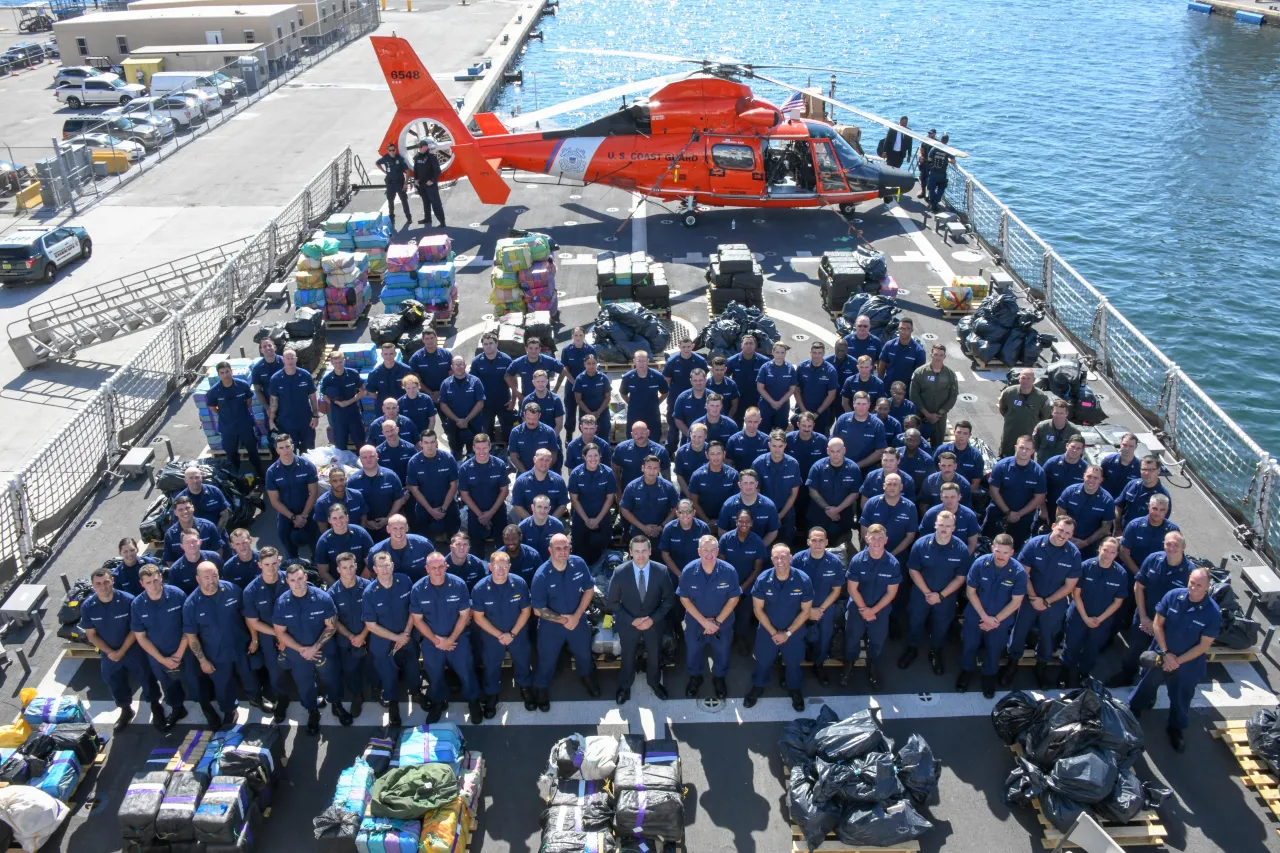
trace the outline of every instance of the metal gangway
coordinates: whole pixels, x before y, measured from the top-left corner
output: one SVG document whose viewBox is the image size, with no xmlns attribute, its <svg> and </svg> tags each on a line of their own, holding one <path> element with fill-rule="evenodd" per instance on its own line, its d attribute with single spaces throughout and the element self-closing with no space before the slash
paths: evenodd
<svg viewBox="0 0 1280 853">
<path fill-rule="evenodd" d="M 130 274 L 110 282 L 39 303 L 29 309 L 25 318 L 15 321 L 8 326 L 9 345 L 25 370 L 50 361 L 73 358 L 78 350 L 161 325 L 185 305 L 248 244 L 250 238 L 242 238 L 171 262 Z"/>
</svg>

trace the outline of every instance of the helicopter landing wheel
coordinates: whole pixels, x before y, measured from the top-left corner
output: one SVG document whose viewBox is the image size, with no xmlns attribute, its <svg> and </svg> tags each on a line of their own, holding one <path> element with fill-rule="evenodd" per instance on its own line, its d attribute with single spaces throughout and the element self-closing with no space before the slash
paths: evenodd
<svg viewBox="0 0 1280 853">
<path fill-rule="evenodd" d="M 852 216 L 856 211 L 856 205 L 851 203 L 844 203 L 839 205 L 839 210 L 840 214 L 846 217 Z"/>
<path fill-rule="evenodd" d="M 690 211 L 683 214 L 681 220 L 683 225 L 688 228 L 692 228 L 697 226 L 699 219 L 698 215 L 694 212 Z"/>
</svg>

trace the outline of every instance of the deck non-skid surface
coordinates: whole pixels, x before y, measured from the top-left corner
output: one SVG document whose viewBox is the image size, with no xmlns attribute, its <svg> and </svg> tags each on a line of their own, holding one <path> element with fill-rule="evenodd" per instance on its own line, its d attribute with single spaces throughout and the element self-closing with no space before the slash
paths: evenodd
<svg viewBox="0 0 1280 853">
<path fill-rule="evenodd" d="M 552 714 L 524 713 L 511 689 L 504 691 L 503 725 L 463 726 L 470 741 L 491 758 L 501 756 L 486 779 L 478 831 L 484 851 L 536 850 L 541 806 L 533 786 L 552 741 L 570 731 L 661 727 L 670 717 L 672 734 L 680 740 L 689 788 L 688 850 L 785 851 L 792 847 L 775 740 L 782 724 L 794 714 L 775 682 L 756 709 L 741 709 L 752 666 L 747 658 L 734 655 L 728 705 L 706 710 L 683 698 L 684 665 L 666 670 L 671 703 L 655 703 L 640 678 L 631 705 L 619 710 L 612 703 L 616 674 L 602 673 L 603 698 L 590 702 L 567 665 L 555 684 Z M 707 321 L 705 260 L 719 242 L 745 242 L 764 259 L 766 302 L 786 341 L 803 352 L 814 338 L 833 343 L 837 335 L 820 305 L 816 263 L 824 250 L 853 248 L 848 225 L 833 212 L 708 212 L 697 229 L 684 229 L 673 214 L 655 206 L 620 230 L 634 197 L 619 190 L 516 184 L 508 207 L 483 207 L 465 182 L 443 192 L 456 253 L 476 259 L 492 258 L 494 243 L 512 227 L 547 230 L 575 262 L 562 259 L 557 278 L 562 316 L 561 345 L 575 325 L 590 323 L 596 314 L 594 264 L 575 261 L 603 250 L 644 250 L 666 266 L 676 319 L 696 330 Z M 902 644 L 893 642 L 886 653 L 884 692 L 877 697 L 889 733 L 900 741 L 916 730 L 927 738 L 944 765 L 940 804 L 927 811 L 936 828 L 921 840 L 921 851 L 1038 851 L 1044 834 L 1029 809 L 1011 812 L 1000 799 L 1013 759 L 994 736 L 980 692 L 953 693 L 958 646 L 948 645 L 946 675 L 933 676 L 923 658 L 905 673 L 893 666 Z M 1192 720 L 1187 755 L 1175 756 L 1163 736 L 1164 712 L 1144 716 L 1150 749 L 1139 774 L 1164 780 L 1179 793 L 1161 814 L 1170 850 L 1280 851 L 1280 839 L 1258 820 L 1263 804 L 1231 781 L 1239 765 L 1202 731 L 1215 718 L 1242 719 L 1258 705 L 1275 703 L 1267 683 L 1274 667 L 1266 661 L 1212 665 Z M 901 288 L 899 303 L 916 321 L 919 335 L 948 345 L 948 362 L 964 381 L 953 419 L 968 418 L 989 442 L 1000 435 L 994 400 L 1003 386 L 961 356 L 952 321 L 940 318 L 927 289 L 949 282 L 951 274 L 975 274 L 993 263 L 954 257 L 976 247 L 947 245 L 921 226 L 921 208 L 911 200 L 898 207 L 875 206 L 860 214 L 858 226 L 889 258 L 890 270 Z M 261 836 L 262 849 L 284 849 L 309 836 L 311 820 L 331 795 L 338 774 L 358 755 L 379 716 L 377 705 L 367 705 L 360 726 L 342 730 L 327 711 L 319 740 L 291 728 L 289 770 Z M 58 548 L 40 580 L 59 590 L 58 573 L 79 577 L 114 553 L 119 537 L 132 534 L 153 493 L 145 478 L 113 484 L 96 497 Z M 98 780 L 99 805 L 75 813 L 56 847 L 78 853 L 119 850 L 113 810 L 138 762 L 161 738 L 140 716 L 110 747 L 114 752 Z M 10 635 L 27 648 L 36 671 L 22 684 L 59 686 L 87 695 L 109 729 L 110 700 L 95 663 L 67 661 L 50 671 L 59 650 L 52 607 L 45 618 L 46 636 Z M 1184 477 L 1165 480 L 1174 495 L 1174 518 L 1187 534 L 1191 552 L 1215 559 L 1238 548 L 1223 517 Z M 447 346 L 470 358 L 489 310 L 488 266 L 472 262 L 459 273 L 460 314 Z M 184 458 L 197 454 L 206 444 L 188 395 L 170 407 L 169 417 L 158 429 Z M 865 705 L 866 677 L 860 669 L 853 688 L 827 687 L 841 714 Z M 1103 384 L 1108 422 L 1140 427 Z M 349 210 L 377 209 L 384 201 L 381 192 L 358 193 Z M 226 343 L 226 352 L 254 351 L 251 326 Z M 362 324 L 358 332 L 330 332 L 327 344 L 368 339 Z M 252 529 L 273 544 L 274 518 L 268 513 Z M 0 702 L 15 707 L 19 679 L 10 668 L 11 691 Z M 1098 666 L 1104 677 L 1118 665 L 1114 648 Z M 1014 687 L 1031 688 L 1032 672 L 1021 670 Z M 286 315 L 276 307 L 255 320 L 268 323 Z M 395 239 L 417 238 L 422 230 L 402 228 Z M 817 683 L 806 673 L 806 692 L 819 694 Z M 466 705 L 453 703 L 449 718 L 456 720 Z M 422 722 L 417 708 L 405 722 Z"/>
</svg>

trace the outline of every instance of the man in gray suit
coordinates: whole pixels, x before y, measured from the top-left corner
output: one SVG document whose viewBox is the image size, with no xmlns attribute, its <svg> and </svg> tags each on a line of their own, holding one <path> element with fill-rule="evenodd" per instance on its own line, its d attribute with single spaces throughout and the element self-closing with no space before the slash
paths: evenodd
<svg viewBox="0 0 1280 853">
<path fill-rule="evenodd" d="M 615 627 L 621 640 L 622 656 L 616 700 L 620 706 L 629 700 L 635 676 L 635 666 L 638 646 L 643 643 L 646 653 L 646 678 L 651 689 L 660 700 L 666 700 L 668 695 L 661 681 L 661 641 L 666 619 L 675 599 L 670 574 L 663 565 L 650 560 L 652 547 L 648 538 L 641 535 L 633 538 L 630 545 L 631 559 L 618 567 L 611 580 L 606 602 L 606 610 L 613 614 Z"/>
</svg>

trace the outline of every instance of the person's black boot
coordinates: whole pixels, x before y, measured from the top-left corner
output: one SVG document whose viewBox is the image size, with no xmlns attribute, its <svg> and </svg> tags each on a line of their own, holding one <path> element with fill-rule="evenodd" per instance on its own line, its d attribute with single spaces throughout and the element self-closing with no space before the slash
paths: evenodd
<svg viewBox="0 0 1280 853">
<path fill-rule="evenodd" d="M 280 697 L 274 706 L 273 721 L 277 724 L 281 724 L 286 721 L 288 711 L 291 701 L 286 697 Z"/>
<path fill-rule="evenodd" d="M 743 702 L 744 707 L 751 708 L 755 706 L 758 700 L 763 695 L 763 688 L 757 686 L 753 686 L 746 695 Z"/>
<path fill-rule="evenodd" d="M 221 728 L 223 720 L 221 713 L 215 708 L 213 704 L 206 702 L 201 702 L 200 707 L 205 716 L 208 727 L 215 729 Z"/>
<path fill-rule="evenodd" d="M 870 685 L 873 690 L 878 690 L 882 685 L 882 678 L 878 662 L 868 662 L 867 669 L 868 678 Z"/>
<path fill-rule="evenodd" d="M 277 704 L 266 698 L 264 694 L 259 694 L 249 698 L 249 704 L 265 713 L 273 713 Z"/>
<path fill-rule="evenodd" d="M 934 674 L 939 675 L 943 675 L 945 670 L 942 650 L 930 648 L 928 655 L 929 663 Z"/>
<path fill-rule="evenodd" d="M 1034 673 L 1037 686 L 1040 690 L 1048 689 L 1052 683 L 1050 679 L 1047 662 L 1037 661 L 1034 668 Z"/>
<path fill-rule="evenodd" d="M 1058 688 L 1073 688 L 1078 684 L 1079 680 L 1078 672 L 1075 668 L 1064 665 L 1062 666 L 1057 679 L 1056 684 Z"/>
<path fill-rule="evenodd" d="M 152 723 L 155 728 L 163 733 L 167 733 L 170 728 L 167 721 L 163 705 L 158 701 L 154 701 L 150 703 L 150 708 L 152 716 Z"/>
<path fill-rule="evenodd" d="M 690 677 L 685 690 L 685 696 L 689 698 L 696 698 L 703 683 L 703 676 L 696 675 Z"/>
<path fill-rule="evenodd" d="M 363 707 L 363 697 L 357 696 L 351 703 L 349 712 L 353 719 L 359 718 Z"/>
<path fill-rule="evenodd" d="M 1184 753 L 1186 748 L 1184 735 L 1182 730 L 1172 727 L 1167 727 L 1166 731 L 1173 749 L 1179 753 Z"/>
<path fill-rule="evenodd" d="M 540 712 L 549 712 L 551 708 L 551 703 L 548 689 L 540 689 L 537 693 L 537 707 Z"/>
<path fill-rule="evenodd" d="M 353 716 L 338 702 L 333 702 L 331 705 L 332 712 L 342 726 L 351 726 L 353 722 Z"/>
<path fill-rule="evenodd" d="M 321 721 L 321 716 L 319 710 L 308 711 L 306 727 L 306 734 L 314 736 L 319 734 Z"/>
<path fill-rule="evenodd" d="M 899 669 L 905 669 L 909 667 L 918 656 L 919 653 L 917 648 L 913 646 L 908 646 L 898 660 L 897 665 Z"/>
<path fill-rule="evenodd" d="M 601 694 L 601 689 L 597 678 L 593 671 L 592 675 L 583 677 L 581 680 L 585 688 L 588 695 L 592 698 L 599 698 Z"/>
<path fill-rule="evenodd" d="M 789 693 L 792 703 L 793 710 L 801 714 L 805 709 L 805 702 L 801 691 L 797 690 L 789 691 Z"/>
<path fill-rule="evenodd" d="M 955 684 L 955 688 L 958 692 L 963 693 L 967 691 L 970 681 L 971 681 L 972 671 L 968 670 L 962 670 L 959 675 Z"/>
<path fill-rule="evenodd" d="M 713 677 L 713 690 L 716 698 L 722 700 L 727 699 L 728 695 L 727 682 L 723 677 Z"/>
<path fill-rule="evenodd" d="M 400 707 L 398 701 L 392 701 L 387 704 L 388 712 L 388 723 L 390 727 L 397 728 L 402 726 L 402 721 L 400 711 Z"/>
<path fill-rule="evenodd" d="M 523 687 L 519 689 L 525 710 L 531 712 L 537 709 L 538 705 L 538 700 L 537 695 L 532 687 Z"/>
<path fill-rule="evenodd" d="M 166 718 L 166 724 L 167 730 L 171 730 L 175 727 L 177 723 L 186 718 L 188 714 L 187 710 L 184 705 L 179 705 L 172 709 L 170 713 Z"/>
<path fill-rule="evenodd" d="M 113 727 L 113 732 L 119 732 L 126 728 L 135 717 L 135 713 L 131 706 L 120 706 L 120 714 L 116 722 Z"/>
<path fill-rule="evenodd" d="M 852 662 L 845 662 L 839 681 L 840 686 L 846 687 L 850 685 L 855 664 Z"/>
<path fill-rule="evenodd" d="M 996 687 L 997 677 L 983 674 L 981 678 L 982 689 L 983 697 L 989 699 L 994 698 Z"/>
<path fill-rule="evenodd" d="M 440 721 L 445 710 L 447 710 L 448 705 L 447 701 L 443 702 L 435 702 L 428 700 L 424 709 L 426 713 L 426 722 L 429 724 L 434 724 Z"/>
<path fill-rule="evenodd" d="M 493 719 L 496 715 L 498 700 L 498 696 L 494 695 L 489 695 L 484 698 L 483 709 L 483 717 L 486 719 Z"/>
<path fill-rule="evenodd" d="M 1016 660 L 1009 660 L 999 669 L 996 679 L 1001 687 L 1007 687 L 1012 684 L 1018 665 Z"/>
<path fill-rule="evenodd" d="M 813 671 L 815 678 L 819 685 L 824 687 L 829 685 L 830 681 L 830 677 L 826 670 L 825 661 L 821 662 L 814 662 Z"/>
<path fill-rule="evenodd" d="M 468 710 L 469 712 L 468 719 L 471 725 L 480 725 L 485 718 L 483 706 L 479 700 L 471 700 L 468 704 Z"/>
</svg>

